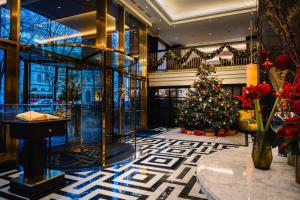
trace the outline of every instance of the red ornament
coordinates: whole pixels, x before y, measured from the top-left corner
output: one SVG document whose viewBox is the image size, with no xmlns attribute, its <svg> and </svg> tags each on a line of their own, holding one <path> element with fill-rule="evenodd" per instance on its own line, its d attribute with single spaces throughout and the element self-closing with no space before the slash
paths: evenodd
<svg viewBox="0 0 300 200">
<path fill-rule="evenodd" d="M 266 49 L 263 48 L 260 53 L 260 56 L 265 58 L 268 57 L 269 53 Z"/>
<path fill-rule="evenodd" d="M 268 95 L 271 91 L 272 89 L 270 85 L 265 82 L 264 82 L 260 84 L 259 84 L 257 88 L 258 93 L 262 95 L 263 96 L 264 96 Z"/>
<path fill-rule="evenodd" d="M 285 53 L 286 54 L 279 55 L 275 60 L 275 66 L 280 69 L 282 70 L 286 70 L 292 63 L 292 61 L 289 55 Z"/>
<path fill-rule="evenodd" d="M 267 70 L 273 67 L 273 63 L 267 58 L 263 64 L 264 65 L 262 65 L 265 70 Z"/>
<path fill-rule="evenodd" d="M 300 115 L 300 100 L 296 100 L 293 105 L 293 110 L 296 114 Z"/>
</svg>

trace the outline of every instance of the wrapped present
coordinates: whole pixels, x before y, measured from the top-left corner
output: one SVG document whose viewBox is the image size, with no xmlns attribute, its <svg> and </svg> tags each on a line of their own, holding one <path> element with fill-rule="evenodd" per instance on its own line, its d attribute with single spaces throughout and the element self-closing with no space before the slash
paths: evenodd
<svg viewBox="0 0 300 200">
<path fill-rule="evenodd" d="M 205 132 L 200 130 L 195 130 L 194 133 L 194 135 L 200 136 L 205 135 Z"/>
<path fill-rule="evenodd" d="M 226 136 L 232 136 L 237 134 L 239 132 L 236 130 L 227 130 L 225 133 Z"/>
<path fill-rule="evenodd" d="M 193 135 L 194 133 L 195 132 L 191 130 L 187 130 L 186 133 L 190 135 Z"/>
<path fill-rule="evenodd" d="M 186 134 L 187 134 L 187 130 L 183 128 L 181 129 L 181 133 Z"/>
<path fill-rule="evenodd" d="M 205 135 L 209 137 L 211 137 L 215 136 L 215 134 L 214 130 L 210 129 L 206 129 L 205 131 Z"/>
<path fill-rule="evenodd" d="M 218 132 L 218 136 L 220 137 L 224 137 L 225 136 L 225 132 L 224 129 L 220 129 Z"/>
</svg>

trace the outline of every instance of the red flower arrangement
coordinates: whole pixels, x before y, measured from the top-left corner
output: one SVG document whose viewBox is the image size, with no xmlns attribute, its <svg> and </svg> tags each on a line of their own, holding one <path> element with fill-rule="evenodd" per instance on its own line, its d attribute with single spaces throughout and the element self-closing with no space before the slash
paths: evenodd
<svg viewBox="0 0 300 200">
<path fill-rule="evenodd" d="M 289 55 L 285 53 L 283 54 L 278 56 L 275 60 L 275 66 L 280 69 L 283 70 L 289 69 L 287 68 L 292 65 L 292 61 Z"/>
<path fill-rule="evenodd" d="M 243 103 L 243 107 L 253 109 L 253 104 L 255 99 L 259 99 L 264 96 L 268 95 L 272 90 L 271 86 L 265 82 L 262 83 L 256 86 L 252 86 L 244 88 L 243 91 L 243 96 L 237 96 L 238 99 Z"/>
<path fill-rule="evenodd" d="M 244 109 L 245 108 L 255 109 L 255 117 L 257 124 L 257 130 L 264 139 L 266 137 L 266 133 L 271 125 L 271 122 L 276 111 L 278 105 L 281 105 L 281 112 L 293 112 L 300 115 L 300 69 L 297 70 L 293 83 L 288 82 L 284 82 L 285 77 L 275 76 L 278 78 L 282 78 L 282 80 L 275 80 L 274 76 L 270 73 L 276 73 L 280 74 L 291 66 L 292 62 L 288 54 L 283 54 L 277 57 L 275 63 L 276 70 L 272 69 L 273 65 L 271 61 L 267 58 L 269 53 L 266 50 L 265 52 L 261 52 L 261 56 L 265 57 L 266 59 L 262 67 L 266 70 L 270 70 L 269 73 L 273 76 L 274 82 L 272 82 L 273 87 L 276 91 L 275 96 L 277 97 L 267 121 L 266 126 L 263 125 L 262 115 L 261 110 L 260 101 L 261 97 L 265 96 L 271 93 L 272 87 L 268 84 L 264 82 L 256 86 L 252 86 L 244 88 L 243 92 L 243 96 L 239 96 L 238 99 L 242 101 Z M 277 138 L 279 143 L 279 148 L 286 152 L 291 151 L 294 153 L 300 153 L 299 149 L 300 133 L 300 117 L 290 117 L 282 126 L 282 127 L 278 132 Z M 273 83 L 276 82 L 276 87 Z"/>
<path fill-rule="evenodd" d="M 296 100 L 295 102 L 294 100 L 293 108 L 294 112 L 299 115 L 300 115 L 300 100 Z"/>
<path fill-rule="evenodd" d="M 277 133 L 277 137 L 279 145 L 279 148 L 283 151 L 287 152 L 291 152 L 295 154 L 300 154 L 299 148 L 300 134 L 300 117 L 297 116 L 298 115 L 300 116 L 300 98 L 299 100 L 300 94 L 300 69 L 297 69 L 293 83 L 285 82 L 281 89 L 276 93 L 277 100 L 281 102 L 282 109 L 281 111 L 283 116 L 285 116 L 284 112 L 285 113 L 293 113 L 291 112 L 297 113 L 296 117 L 290 117 L 286 120 L 281 128 Z M 282 71 L 288 69 L 292 62 L 288 54 L 282 54 L 276 58 L 276 67 Z"/>
<path fill-rule="evenodd" d="M 269 56 L 269 52 L 265 49 L 263 48 L 260 53 L 260 56 L 263 58 L 267 58 Z"/>
</svg>

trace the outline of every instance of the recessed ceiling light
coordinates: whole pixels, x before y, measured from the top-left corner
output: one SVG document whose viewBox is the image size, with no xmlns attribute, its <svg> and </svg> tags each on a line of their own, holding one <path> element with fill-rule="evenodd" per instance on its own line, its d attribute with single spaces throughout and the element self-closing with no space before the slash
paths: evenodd
<svg viewBox="0 0 300 200">
<path fill-rule="evenodd" d="M 178 40 L 178 37 L 175 37 L 175 40 Z"/>
<path fill-rule="evenodd" d="M 148 6 L 146 6 L 145 9 L 148 9 Z"/>
<path fill-rule="evenodd" d="M 211 32 L 207 34 L 210 36 L 213 34 Z"/>
<path fill-rule="evenodd" d="M 62 6 L 57 6 L 58 9 L 62 8 L 60 7 Z"/>
</svg>

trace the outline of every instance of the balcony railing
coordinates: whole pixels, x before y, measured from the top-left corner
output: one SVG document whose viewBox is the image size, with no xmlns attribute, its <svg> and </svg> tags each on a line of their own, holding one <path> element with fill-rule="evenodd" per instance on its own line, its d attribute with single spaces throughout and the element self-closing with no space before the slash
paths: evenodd
<svg viewBox="0 0 300 200">
<path fill-rule="evenodd" d="M 214 67 L 233 66 L 237 66 L 246 65 L 250 63 L 255 61 L 257 56 L 256 45 L 253 45 L 252 53 L 249 47 L 250 45 L 245 42 L 241 43 L 224 44 L 217 46 L 204 46 L 183 48 L 170 50 L 164 50 L 153 52 L 148 52 L 148 72 L 164 71 L 175 70 L 193 70 L 203 64 L 208 64 L 216 66 Z"/>
</svg>

